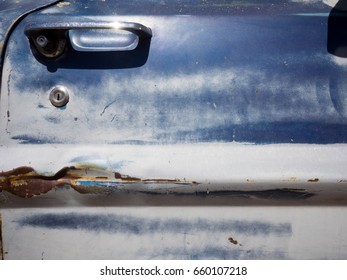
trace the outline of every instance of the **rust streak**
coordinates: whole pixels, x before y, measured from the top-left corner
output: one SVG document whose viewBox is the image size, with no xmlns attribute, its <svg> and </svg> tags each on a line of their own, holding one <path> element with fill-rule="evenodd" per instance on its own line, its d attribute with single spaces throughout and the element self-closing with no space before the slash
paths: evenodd
<svg viewBox="0 0 347 280">
<path fill-rule="evenodd" d="M 319 182 L 319 178 L 315 178 L 313 179 L 309 179 L 308 182 L 315 182 L 313 183 Z"/>
<path fill-rule="evenodd" d="M 9 171 L 4 172 L 0 172 L 0 177 L 17 176 L 17 175 L 26 174 L 33 172 L 34 172 L 34 169 L 30 167 L 19 167 L 14 169 L 13 169 Z"/>
<path fill-rule="evenodd" d="M 121 179 L 123 181 L 133 181 L 137 182 L 142 180 L 140 178 L 132 177 L 127 175 L 123 175 L 118 172 L 115 172 L 114 175 L 116 179 Z"/>
<path fill-rule="evenodd" d="M 141 179 L 136 177 L 132 177 L 127 175 L 123 175 L 118 172 L 115 172 L 114 174 L 116 179 L 119 179 L 125 182 L 145 182 L 166 183 L 186 183 L 186 181 L 182 181 L 178 179 Z M 191 183 L 196 184 L 198 183 L 194 181 L 192 182 L 188 182 Z"/>
<path fill-rule="evenodd" d="M 108 192 L 111 190 L 97 184 L 99 183 L 110 182 L 115 182 L 111 172 L 109 177 L 104 171 L 96 168 L 66 167 L 63 168 L 53 175 L 45 175 L 39 174 L 31 167 L 22 166 L 9 171 L 0 172 L 0 191 L 4 190 L 20 197 L 28 198 L 46 193 L 57 188 L 69 186 L 79 193 L 97 193 Z M 177 180 L 163 179 L 142 179 L 125 175 L 116 172 L 113 174 L 117 182 L 131 182 L 136 183 L 140 182 L 145 183 L 151 182 L 156 183 L 178 183 L 180 182 L 193 184 L 197 182 L 190 182 Z M 83 185 L 83 181 L 91 182 L 91 184 Z M 90 173 L 96 175 L 88 175 Z M 103 171 L 103 175 L 99 173 Z"/>
</svg>

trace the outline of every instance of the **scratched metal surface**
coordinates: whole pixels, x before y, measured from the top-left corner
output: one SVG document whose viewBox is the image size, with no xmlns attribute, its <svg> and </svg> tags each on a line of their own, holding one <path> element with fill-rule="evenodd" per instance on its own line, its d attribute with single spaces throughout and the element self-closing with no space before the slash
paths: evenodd
<svg viewBox="0 0 347 280">
<path fill-rule="evenodd" d="M 0 206 L 2 218 L 3 259 L 111 258 L 256 259 L 337 259 L 346 258 L 347 234 L 343 216 L 346 212 L 347 117 L 345 41 L 339 41 L 345 16 L 345 1 L 228 1 L 104 1 L 67 1 L 31 14 L 20 21 L 9 37 L 2 68 L 0 114 Z M 82 54 L 70 50 L 58 60 L 47 60 L 37 55 L 24 33 L 25 27 L 33 23 L 91 21 L 127 21 L 138 22 L 152 28 L 153 37 L 138 49 L 128 53 Z M 70 102 L 63 108 L 54 108 L 48 98 L 50 90 L 57 84 L 66 86 L 70 95 Z M 29 235 L 31 242 L 22 244 Z"/>
<path fill-rule="evenodd" d="M 3 228 L 4 254 L 5 259 L 201 259 L 347 259 L 347 225 L 345 221 L 345 208 L 337 207 L 333 208 L 315 207 L 303 208 L 237 207 L 168 207 L 159 209 L 151 207 L 137 208 L 98 208 L 81 209 L 71 208 L 49 209 L 9 209 L 2 212 L 3 224 L 7 225 Z"/>
<path fill-rule="evenodd" d="M 216 142 L 234 142 L 264 144 L 293 143 L 326 144 L 345 143 L 347 139 L 346 126 L 346 97 L 343 90 L 346 86 L 346 60 L 327 52 L 328 24 L 331 7 L 319 1 L 309 4 L 300 2 L 280 1 L 273 7 L 264 4 L 269 9 L 250 6 L 225 5 L 229 8 L 216 8 L 213 1 L 205 7 L 192 4 L 180 12 L 176 6 L 131 3 L 131 7 L 119 1 L 79 1 L 44 10 L 30 15 L 20 23 L 11 37 L 3 70 L 1 114 L 2 143 L 11 144 L 64 144 L 68 143 L 87 144 L 166 144 Z M 121 21 L 138 22 L 150 27 L 154 33 L 148 50 L 144 47 L 133 52 L 109 53 L 81 53 L 70 51 L 60 59 L 52 61 L 42 60 L 34 55 L 23 32 L 25 26 L 33 23 L 83 21 L 91 20 L 96 21 Z M 57 84 L 63 85 L 70 91 L 70 101 L 66 107 L 59 109 L 52 106 L 47 98 L 48 91 Z"/>
<path fill-rule="evenodd" d="M 344 189 L 346 184 L 345 166 L 347 161 L 346 143 L 346 59 L 334 49 L 343 50 L 344 44 L 336 39 L 342 23 L 335 19 L 344 19 L 343 2 L 319 1 L 280 1 L 270 6 L 267 1 L 240 3 L 213 1 L 199 5 L 194 2 L 150 2 L 141 5 L 135 1 L 130 5 L 117 1 L 69 1 L 30 14 L 18 23 L 9 40 L 2 72 L 1 95 L 1 155 L 7 160 L 1 162 L 1 189 L 21 197 L 30 197 L 68 186 L 80 192 L 117 191 L 121 189 L 166 192 L 253 191 L 274 191 L 310 194 L 306 197 L 309 201 L 326 194 L 331 203 L 345 203 Z M 68 47 L 65 54 L 57 59 L 49 60 L 41 58 L 24 34 L 25 27 L 50 22 L 84 22 L 91 21 L 138 22 L 152 28 L 153 37 L 131 52 L 79 53 Z M 70 95 L 70 102 L 62 108 L 53 107 L 48 98 L 50 90 L 57 84 L 66 86 Z"/>
</svg>

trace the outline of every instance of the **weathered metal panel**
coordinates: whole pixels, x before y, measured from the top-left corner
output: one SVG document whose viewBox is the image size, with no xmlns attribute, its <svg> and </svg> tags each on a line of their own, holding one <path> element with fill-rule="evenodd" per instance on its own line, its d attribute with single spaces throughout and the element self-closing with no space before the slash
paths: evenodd
<svg viewBox="0 0 347 280">
<path fill-rule="evenodd" d="M 237 199 L 243 196 L 242 203 L 251 204 L 263 203 L 278 204 L 288 203 L 301 204 L 346 204 L 346 175 L 345 170 L 346 164 L 345 145 L 247 145 L 232 143 L 204 143 L 206 144 L 162 145 L 106 145 L 97 147 L 80 145 L 19 145 L 0 147 L 1 155 L 8 160 L 2 163 L 3 172 L 0 177 L 0 188 L 22 196 L 32 196 L 52 190 L 65 190 L 68 185 L 80 191 L 92 193 L 103 193 L 114 198 L 122 192 L 143 192 L 169 194 L 198 194 L 213 197 L 213 192 L 219 192 L 218 196 L 225 192 L 227 202 L 234 195 Z M 268 191 L 277 191 L 279 195 L 269 195 L 268 199 L 262 200 Z M 24 166 L 23 168 L 12 170 L 13 166 Z M 85 199 L 80 196 L 76 196 L 77 201 Z M 234 198 L 228 204 L 236 203 Z M 53 197 L 60 192 L 52 192 Z M 280 200 L 281 195 L 288 199 Z M 5 198 L 7 192 L 0 194 Z M 4 198 L 3 207 L 7 205 Z"/>
<path fill-rule="evenodd" d="M 151 259 L 167 258 L 180 259 L 346 259 L 347 238 L 345 216 L 347 200 L 346 183 L 347 150 L 346 93 L 347 61 L 344 55 L 345 42 L 339 40 L 345 18 L 344 1 L 206 1 L 106 1 L 68 1 L 31 14 L 21 20 L 8 38 L 2 69 L 0 115 L 0 205 L 3 224 L 1 241 L 4 259 L 110 258 Z M 151 29 L 153 36 L 141 42 L 134 50 L 117 52 L 79 52 L 68 42 L 63 55 L 53 59 L 41 56 L 28 31 L 34 27 L 68 26 L 105 23 L 136 22 Z M 65 87 L 69 94 L 69 103 L 57 109 L 50 101 L 50 92 L 57 87 Z"/>
<path fill-rule="evenodd" d="M 335 17 L 331 5 L 319 1 L 310 3 L 280 1 L 273 6 L 267 2 L 242 4 L 224 3 L 221 7 L 216 0 L 209 3 L 176 3 L 155 5 L 151 2 L 126 4 L 121 1 L 90 2 L 86 1 L 71 1 L 29 15 L 20 23 L 12 34 L 3 68 L 1 106 L 2 152 L 8 163 L 2 163 L 3 176 L 1 188 L 23 196 L 44 193 L 56 187 L 67 186 L 89 188 L 117 189 L 121 188 L 169 190 L 193 192 L 198 191 L 246 191 L 296 189 L 318 192 L 322 189 L 339 193 L 345 182 L 346 151 L 345 84 L 346 70 L 345 59 L 327 51 L 329 27 Z M 57 59 L 42 58 L 28 38 L 28 30 L 33 26 L 45 28 L 62 25 L 66 28 L 81 25 L 124 21 L 141 23 L 153 30 L 153 38 L 131 52 L 77 52 L 67 45 L 65 53 Z M 51 89 L 59 85 L 66 87 L 70 96 L 68 105 L 57 108 L 50 103 L 49 97 Z M 95 177 L 76 175 L 76 168 L 86 171 L 85 165 L 100 163 L 107 169 L 106 175 L 97 167 Z M 32 149 L 40 153 L 40 160 L 23 159 Z M 20 174 L 5 173 L 22 166 L 27 168 Z M 53 175 L 61 169 L 69 172 Z M 66 180 L 65 175 L 79 178 Z M 63 156 L 71 155 L 64 160 L 58 160 Z"/>
<path fill-rule="evenodd" d="M 3 210 L 3 221 L 6 226 L 3 231 L 5 259 L 12 259 L 347 259 L 347 226 L 345 222 L 345 208 L 333 207 L 274 207 L 256 207 L 252 208 L 236 207 L 169 207 L 156 208 L 150 207 L 135 208 L 126 207 L 96 208 L 18 209 Z"/>
<path fill-rule="evenodd" d="M 215 142 L 242 142 L 263 144 L 276 143 L 296 143 L 329 144 L 346 142 L 346 99 L 343 89 L 346 85 L 346 70 L 345 59 L 327 52 L 327 43 L 331 7 L 320 2 L 305 4 L 298 2 L 285 5 L 288 1 L 279 1 L 274 8 L 258 9 L 240 4 L 241 10 L 230 4 L 224 9 L 218 9 L 211 4 L 196 5 L 190 4 L 186 14 L 177 11 L 173 6 L 132 3 L 130 7 L 119 1 L 92 2 L 80 1 L 63 7 L 55 7 L 30 15 L 20 23 L 12 36 L 3 70 L 1 111 L 2 117 L 2 143 L 74 143 L 83 144 L 129 143 L 148 144 Z M 26 27 L 35 24 L 44 26 L 46 22 L 83 22 L 91 20 L 97 22 L 138 22 L 153 29 L 152 41 L 131 52 L 84 53 L 68 49 L 62 57 L 52 60 L 40 57 L 23 34 Z M 57 85 L 64 85 L 70 93 L 70 101 L 65 107 L 58 109 L 51 105 L 46 95 Z"/>
</svg>

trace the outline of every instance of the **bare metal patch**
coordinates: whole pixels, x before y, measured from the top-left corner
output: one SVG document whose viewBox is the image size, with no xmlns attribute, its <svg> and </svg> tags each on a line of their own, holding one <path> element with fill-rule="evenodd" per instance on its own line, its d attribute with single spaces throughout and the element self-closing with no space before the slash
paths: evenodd
<svg viewBox="0 0 347 280">
<path fill-rule="evenodd" d="M 62 8 L 71 4 L 70 2 L 64 1 L 65 2 L 61 2 L 57 4 L 57 7 Z"/>
</svg>

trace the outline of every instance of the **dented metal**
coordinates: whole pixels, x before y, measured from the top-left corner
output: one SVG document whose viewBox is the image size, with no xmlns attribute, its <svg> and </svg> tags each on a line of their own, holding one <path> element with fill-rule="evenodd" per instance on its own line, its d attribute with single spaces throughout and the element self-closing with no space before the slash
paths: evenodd
<svg viewBox="0 0 347 280">
<path fill-rule="evenodd" d="M 164 185 L 175 184 L 186 185 L 198 184 L 195 182 L 191 182 L 174 179 L 142 179 L 121 174 L 117 172 L 111 174 L 97 169 L 85 168 L 71 166 L 63 168 L 53 175 L 42 175 L 35 172 L 33 168 L 29 167 L 19 167 L 10 171 L 0 172 L 0 191 L 3 190 L 11 193 L 20 197 L 24 197 L 28 198 L 42 194 L 44 194 L 54 189 L 68 186 L 80 193 L 92 193 L 109 192 L 116 189 L 121 185 L 132 183 L 132 184 L 136 184 L 140 183 L 145 184 L 157 184 Z M 94 174 L 96 175 L 89 175 L 89 173 Z"/>
<path fill-rule="evenodd" d="M 141 198 L 141 194 L 149 196 L 154 195 L 161 195 L 157 197 L 164 203 L 174 204 L 188 204 L 192 203 L 207 204 L 214 203 L 236 205 L 242 204 L 247 205 L 256 205 L 260 204 L 277 205 L 347 205 L 347 197 L 344 190 L 345 186 L 343 180 L 332 183 L 326 183 L 320 184 L 318 178 L 303 180 L 289 178 L 280 182 L 257 182 L 248 179 L 243 182 L 213 183 L 191 181 L 185 179 L 143 179 L 136 177 L 122 174 L 117 171 L 103 168 L 94 164 L 79 164 L 75 166 L 64 167 L 54 174 L 38 173 L 32 167 L 24 166 L 7 171 L 0 172 L 0 190 L 24 198 L 30 198 L 46 194 L 54 190 L 65 192 L 70 188 L 80 194 L 97 195 L 95 203 L 102 205 L 100 195 L 108 199 L 109 203 L 116 206 L 119 202 L 117 196 L 127 198 L 131 201 L 135 198 Z M 83 201 L 83 197 L 75 197 L 75 201 Z M 3 206 L 7 205 L 4 201 L 4 195 L 2 195 Z M 157 198 L 153 197 L 148 202 L 153 201 Z M 55 193 L 56 199 L 60 196 Z"/>
</svg>

